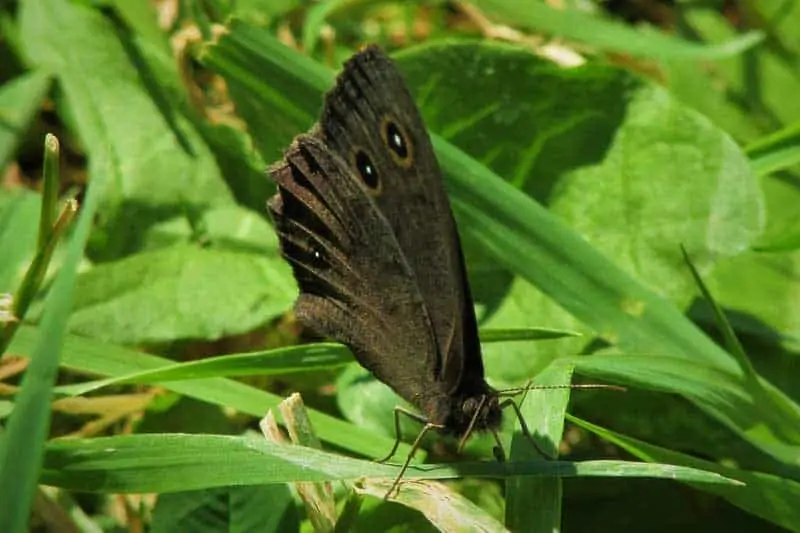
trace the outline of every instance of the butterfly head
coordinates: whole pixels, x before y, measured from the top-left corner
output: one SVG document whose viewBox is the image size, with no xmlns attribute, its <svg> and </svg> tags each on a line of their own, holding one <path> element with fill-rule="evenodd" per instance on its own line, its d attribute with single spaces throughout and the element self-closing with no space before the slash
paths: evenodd
<svg viewBox="0 0 800 533">
<path fill-rule="evenodd" d="M 501 425 L 502 413 L 498 397 L 492 390 L 477 395 L 451 396 L 440 399 L 431 419 L 443 427 L 442 432 L 467 440 L 472 433 L 496 430 Z"/>
</svg>

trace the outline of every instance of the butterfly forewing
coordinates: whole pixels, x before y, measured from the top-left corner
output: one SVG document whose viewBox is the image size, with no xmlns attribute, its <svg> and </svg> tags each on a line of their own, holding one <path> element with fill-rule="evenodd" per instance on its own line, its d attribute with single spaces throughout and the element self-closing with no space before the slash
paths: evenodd
<svg viewBox="0 0 800 533">
<path fill-rule="evenodd" d="M 453 394 L 466 384 L 463 377 L 466 368 L 482 383 L 483 375 L 475 318 L 465 272 L 459 239 L 449 202 L 443 187 L 442 175 L 423 121 L 397 68 L 383 52 L 373 46 L 363 50 L 348 61 L 331 92 L 327 95 L 320 122 L 319 133 L 324 142 L 352 168 L 354 174 L 373 184 L 372 195 L 389 224 L 413 273 L 413 279 L 423 297 L 431 318 L 439 354 L 437 376 L 447 391 Z"/>
</svg>

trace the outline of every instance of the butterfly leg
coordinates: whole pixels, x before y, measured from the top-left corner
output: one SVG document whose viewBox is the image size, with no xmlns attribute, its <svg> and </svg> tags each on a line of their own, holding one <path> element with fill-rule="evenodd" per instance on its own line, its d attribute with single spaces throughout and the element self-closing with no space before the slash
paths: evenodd
<svg viewBox="0 0 800 533">
<path fill-rule="evenodd" d="M 392 458 L 398 449 L 401 438 L 400 418 L 400 414 L 404 414 L 406 416 L 423 424 L 427 424 L 429 420 L 418 414 L 401 407 L 394 407 L 394 421 L 396 438 L 393 447 L 387 456 L 382 459 L 376 461 L 376 462 L 383 463 Z"/>
<path fill-rule="evenodd" d="M 394 481 L 392 485 L 384 497 L 385 500 L 398 488 L 402 477 L 406 471 L 416 451 L 419 447 L 425 434 L 432 429 L 440 429 L 444 426 L 428 422 L 424 426 L 412 445 L 412 447 L 400 472 Z"/>
<path fill-rule="evenodd" d="M 538 452 L 545 458 L 552 458 L 552 455 L 543 451 L 531 433 L 523 417 L 518 405 L 510 398 L 509 398 L 500 403 L 500 408 L 503 409 L 510 406 L 514 411 L 517 418 L 520 424 L 522 434 L 530 441 Z"/>
<path fill-rule="evenodd" d="M 500 437 L 497 431 L 492 430 L 492 434 L 496 442 L 496 446 L 493 447 L 493 454 L 496 460 L 501 463 L 505 462 L 506 456 L 503 445 L 501 441 Z"/>
<path fill-rule="evenodd" d="M 533 386 L 533 379 L 529 379 L 524 388 L 522 397 L 520 400 L 519 405 L 523 404 L 529 392 Z"/>
</svg>

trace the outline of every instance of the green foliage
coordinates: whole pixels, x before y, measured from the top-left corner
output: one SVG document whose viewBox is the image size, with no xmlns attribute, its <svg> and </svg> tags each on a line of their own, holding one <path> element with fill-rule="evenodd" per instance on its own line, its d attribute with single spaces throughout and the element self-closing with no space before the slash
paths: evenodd
<svg viewBox="0 0 800 533">
<path fill-rule="evenodd" d="M 319 523 L 301 502 L 304 484 L 331 482 L 341 531 L 584 530 L 656 530 L 662 529 L 798 530 L 800 415 L 797 371 L 800 307 L 797 302 L 798 213 L 800 6 L 780 0 L 737 2 L 732 14 L 705 1 L 666 8 L 674 25 L 652 15 L 647 26 L 626 24 L 598 3 L 482 1 L 485 16 L 447 2 L 213 0 L 183 3 L 172 19 L 159 19 L 154 3 L 21 0 L 0 8 L 0 123 L 0 329 L 6 397 L 1 410 L 0 487 L 0 530 L 14 532 L 60 520 L 111 530 L 122 526 L 106 510 L 112 493 L 159 493 L 157 501 L 126 509 L 155 531 L 298 531 Z M 365 42 L 379 42 L 393 54 L 425 118 L 439 158 L 464 244 L 490 383 L 517 388 L 534 379 L 520 410 L 535 447 L 508 415 L 500 439 L 509 460 L 488 461 L 495 440 L 478 435 L 455 462 L 450 440 L 429 434 L 392 502 L 383 499 L 400 465 L 375 463 L 393 444 L 392 407 L 403 403 L 335 344 L 302 344 L 290 311 L 297 291 L 263 206 L 274 189 L 264 171 L 297 134 L 311 127 L 340 62 Z M 246 429 L 291 392 L 301 391 L 322 450 L 270 442 Z M 606 390 L 569 392 L 572 376 L 626 386 L 628 393 Z M 692 503 L 660 500 L 656 479 L 670 479 Z M 404 423 L 396 461 L 406 458 L 419 425 Z M 101 505 L 69 502 L 72 492 L 93 492 Z M 637 510 L 673 508 L 668 522 Z M 47 500 L 62 512 L 57 519 L 32 504 Z M 282 44 L 289 34 L 309 53 Z M 534 44 L 537 35 L 560 39 Z"/>
</svg>

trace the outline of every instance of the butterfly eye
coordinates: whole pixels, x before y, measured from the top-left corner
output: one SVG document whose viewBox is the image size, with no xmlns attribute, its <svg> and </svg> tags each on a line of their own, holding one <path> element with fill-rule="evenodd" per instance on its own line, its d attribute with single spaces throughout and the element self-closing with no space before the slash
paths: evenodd
<svg viewBox="0 0 800 533">
<path fill-rule="evenodd" d="M 407 169 L 412 164 L 412 149 L 410 141 L 403 128 L 396 122 L 388 118 L 383 121 L 381 134 L 384 142 L 388 148 L 394 161 L 399 165 Z"/>
<path fill-rule="evenodd" d="M 355 155 L 355 161 L 356 167 L 364 183 L 369 189 L 374 190 L 378 189 L 379 185 L 379 179 L 377 170 L 368 155 L 363 150 L 358 150 Z"/>
</svg>

